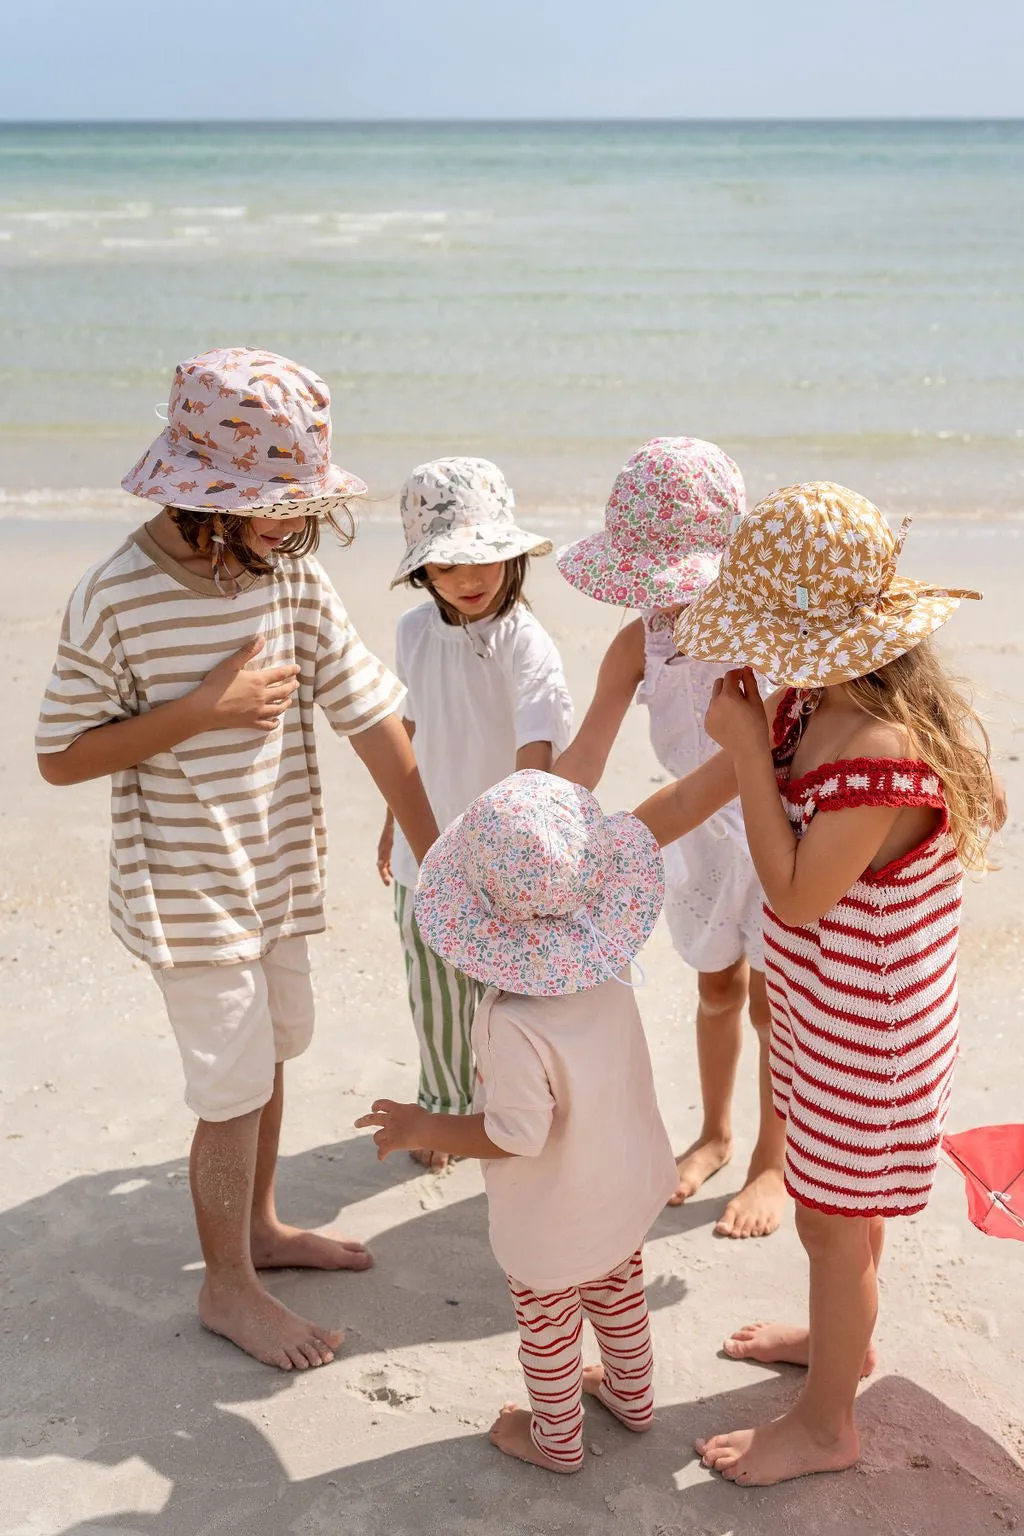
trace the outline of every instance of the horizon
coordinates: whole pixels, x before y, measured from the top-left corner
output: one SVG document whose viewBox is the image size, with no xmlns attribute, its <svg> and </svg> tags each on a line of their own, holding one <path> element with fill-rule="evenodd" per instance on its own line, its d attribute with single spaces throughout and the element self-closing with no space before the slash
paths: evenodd
<svg viewBox="0 0 1024 1536">
<path fill-rule="evenodd" d="M 786 116 L 745 115 L 665 116 L 565 116 L 425 117 L 407 116 L 377 117 L 92 117 L 0 118 L 0 128 L 30 128 L 103 127 L 109 128 L 246 126 L 305 127 L 499 127 L 571 127 L 590 126 L 683 127 L 764 125 L 798 127 L 826 126 L 854 126 L 877 127 L 912 125 L 986 126 L 1024 123 L 1024 113 L 987 115 L 929 113 L 897 116 L 874 115 Z"/>
</svg>

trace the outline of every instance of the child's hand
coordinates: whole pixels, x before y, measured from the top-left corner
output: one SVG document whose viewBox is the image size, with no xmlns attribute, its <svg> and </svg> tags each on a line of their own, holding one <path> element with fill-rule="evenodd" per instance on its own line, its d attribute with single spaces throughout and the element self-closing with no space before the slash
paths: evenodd
<svg viewBox="0 0 1024 1536">
<path fill-rule="evenodd" d="M 417 1104 L 401 1104 L 385 1099 L 378 1099 L 372 1104 L 370 1113 L 359 1118 L 355 1123 L 356 1128 L 364 1128 L 372 1125 L 382 1127 L 372 1136 L 377 1148 L 377 1160 L 382 1160 L 393 1152 L 401 1150 L 417 1151 L 424 1146 L 423 1118 L 425 1113 Z"/>
<path fill-rule="evenodd" d="M 715 681 L 711 700 L 705 718 L 705 729 L 710 737 L 733 756 L 764 749 L 769 743 L 768 723 L 754 672 L 749 668 L 731 670 Z"/>
<path fill-rule="evenodd" d="M 277 728 L 298 687 L 299 668 L 295 665 L 284 665 L 250 670 L 246 664 L 262 650 L 265 638 L 257 636 L 212 669 L 191 696 L 195 709 L 199 713 L 198 730 L 233 728 L 251 728 L 269 733 Z"/>
<path fill-rule="evenodd" d="M 392 815 L 389 811 L 378 844 L 376 864 L 378 875 L 383 885 L 388 888 L 392 882 L 391 858 L 393 849 L 394 831 L 394 820 Z"/>
</svg>

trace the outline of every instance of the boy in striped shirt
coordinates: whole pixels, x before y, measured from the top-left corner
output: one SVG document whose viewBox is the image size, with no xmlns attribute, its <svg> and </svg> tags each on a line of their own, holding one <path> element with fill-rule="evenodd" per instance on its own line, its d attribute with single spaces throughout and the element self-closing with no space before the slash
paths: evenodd
<svg viewBox="0 0 1024 1536">
<path fill-rule="evenodd" d="M 177 366 L 165 430 L 123 481 L 124 488 L 159 504 L 161 511 L 83 577 L 69 603 L 36 734 L 40 772 L 57 786 L 110 775 L 112 787 L 110 923 L 129 951 L 152 967 L 181 1051 L 188 1104 L 199 1118 L 190 1161 L 190 1180 L 206 1273 L 198 1304 L 202 1322 L 260 1360 L 289 1371 L 329 1363 L 343 1336 L 289 1312 L 261 1286 L 257 1268 L 366 1269 L 373 1261 L 362 1246 L 286 1226 L 276 1217 L 274 1179 L 283 1102 L 283 1062 L 306 1049 L 314 1026 L 307 934 L 323 931 L 326 837 L 314 732 L 314 704 L 352 744 L 421 857 L 437 833 L 401 718 L 402 686 L 361 644 L 331 583 L 314 557 L 321 519 L 328 520 L 366 485 L 330 462 L 330 393 L 316 374 L 272 353 L 234 347 L 208 352 Z"/>
</svg>

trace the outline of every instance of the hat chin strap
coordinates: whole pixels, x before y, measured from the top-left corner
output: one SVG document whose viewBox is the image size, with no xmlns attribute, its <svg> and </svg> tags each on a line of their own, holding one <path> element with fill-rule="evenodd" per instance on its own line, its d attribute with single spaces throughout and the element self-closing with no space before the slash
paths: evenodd
<svg viewBox="0 0 1024 1536">
<path fill-rule="evenodd" d="M 638 990 L 647 983 L 644 970 L 636 958 L 597 928 L 589 912 L 585 907 L 580 907 L 573 917 L 583 926 L 597 946 L 599 962 L 608 979 L 633 990 Z M 635 967 L 639 978 L 636 982 L 625 980 L 617 973 L 622 966 Z M 619 967 L 614 966 L 605 951 L 606 945 L 620 957 Z"/>
</svg>

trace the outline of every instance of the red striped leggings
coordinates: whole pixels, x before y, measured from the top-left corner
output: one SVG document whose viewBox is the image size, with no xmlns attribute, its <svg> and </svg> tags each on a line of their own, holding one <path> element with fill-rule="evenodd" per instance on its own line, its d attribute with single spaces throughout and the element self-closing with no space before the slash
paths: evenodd
<svg viewBox="0 0 1024 1536">
<path fill-rule="evenodd" d="M 521 1335 L 519 1356 L 533 1413 L 531 1429 L 534 1442 L 545 1455 L 574 1471 L 583 1465 L 583 1429 L 581 1332 L 584 1314 L 590 1320 L 596 1335 L 605 1376 L 599 1394 L 605 1405 L 632 1430 L 647 1429 L 653 1418 L 653 1355 L 643 1277 L 642 1250 L 638 1250 L 607 1276 L 591 1283 L 539 1295 L 511 1277 L 507 1277 Z"/>
</svg>

